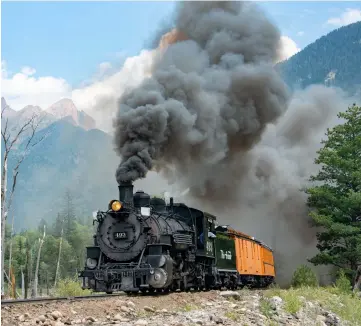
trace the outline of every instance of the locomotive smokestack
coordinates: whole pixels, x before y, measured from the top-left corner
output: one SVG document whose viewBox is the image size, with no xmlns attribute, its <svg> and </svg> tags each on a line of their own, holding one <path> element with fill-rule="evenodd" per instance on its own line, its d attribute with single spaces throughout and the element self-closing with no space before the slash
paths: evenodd
<svg viewBox="0 0 361 326">
<path fill-rule="evenodd" d="M 119 189 L 119 200 L 124 203 L 124 207 L 129 207 L 133 206 L 133 186 L 132 182 L 128 181 L 129 182 L 121 182 L 118 187 Z"/>
</svg>

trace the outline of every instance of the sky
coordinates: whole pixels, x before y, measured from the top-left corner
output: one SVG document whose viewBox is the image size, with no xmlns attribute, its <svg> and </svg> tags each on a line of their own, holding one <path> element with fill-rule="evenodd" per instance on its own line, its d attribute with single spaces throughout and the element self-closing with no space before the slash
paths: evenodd
<svg viewBox="0 0 361 326">
<path fill-rule="evenodd" d="M 126 78 L 135 82 L 144 75 L 140 68 L 149 65 L 146 52 L 142 52 L 149 44 L 152 37 L 161 25 L 170 20 L 176 2 L 15 2 L 1 2 L 1 93 L 13 109 L 18 110 L 29 104 L 38 105 L 44 109 L 63 97 L 71 97 L 79 108 L 86 110 L 94 104 L 94 94 L 99 95 L 114 91 L 114 87 L 120 87 Z M 259 2 L 259 5 L 279 28 L 282 34 L 284 59 L 291 56 L 320 37 L 341 26 L 361 20 L 361 2 L 293 2 L 289 1 L 279 2 Z"/>
</svg>

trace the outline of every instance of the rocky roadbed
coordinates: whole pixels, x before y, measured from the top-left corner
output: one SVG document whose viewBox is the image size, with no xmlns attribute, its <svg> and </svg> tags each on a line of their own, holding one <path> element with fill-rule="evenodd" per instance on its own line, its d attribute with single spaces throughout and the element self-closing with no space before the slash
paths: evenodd
<svg viewBox="0 0 361 326">
<path fill-rule="evenodd" d="M 26 326 L 37 325 L 48 326 L 81 325 L 156 326 L 195 326 L 202 325 L 206 326 L 217 325 L 221 326 L 250 325 L 262 326 L 267 325 L 273 326 L 278 325 L 316 325 L 320 326 L 355 325 L 341 321 L 335 314 L 325 310 L 316 302 L 310 302 L 300 297 L 303 302 L 303 306 L 297 313 L 291 314 L 284 309 L 285 303 L 280 297 L 274 296 L 270 298 L 264 296 L 262 291 L 241 291 L 237 292 L 231 291 L 212 291 L 199 293 L 174 293 L 167 295 L 153 296 L 105 298 L 70 302 L 56 302 L 29 304 L 20 304 L 12 306 L 4 306 L 1 310 L 1 326 Z"/>
</svg>

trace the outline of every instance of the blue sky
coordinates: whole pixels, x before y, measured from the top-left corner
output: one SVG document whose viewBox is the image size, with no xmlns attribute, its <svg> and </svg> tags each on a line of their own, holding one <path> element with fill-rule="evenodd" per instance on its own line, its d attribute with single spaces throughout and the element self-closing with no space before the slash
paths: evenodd
<svg viewBox="0 0 361 326">
<path fill-rule="evenodd" d="M 126 57 L 138 54 L 163 21 L 169 18 L 175 6 L 174 2 L 13 2 L 1 2 L 2 9 L 1 34 L 2 43 L 1 52 L 2 62 L 6 62 L 6 70 L 8 78 L 21 71 L 22 67 L 27 66 L 36 69 L 30 74 L 34 79 L 43 76 L 51 76 L 55 78 L 63 78 L 71 88 L 76 88 L 96 73 L 100 63 L 109 62 L 114 66 L 120 65 Z M 280 29 L 282 34 L 292 39 L 301 49 L 323 35 L 353 19 L 358 19 L 358 10 L 361 18 L 361 2 L 275 2 L 260 2 L 259 4 Z M 326 23 L 330 18 L 334 18 L 332 25 Z M 350 8 L 355 11 L 347 13 Z"/>
<path fill-rule="evenodd" d="M 23 65 L 34 67 L 39 75 L 50 75 L 64 78 L 74 85 L 89 77 L 100 63 L 106 61 L 117 61 L 119 54 L 135 55 L 140 51 L 151 34 L 174 7 L 174 3 L 169 2 L 141 2 L 137 3 L 127 2 L 21 2 L 3 2 L 2 7 L 2 60 L 7 61 L 7 68 L 12 71 L 19 71 Z"/>
</svg>

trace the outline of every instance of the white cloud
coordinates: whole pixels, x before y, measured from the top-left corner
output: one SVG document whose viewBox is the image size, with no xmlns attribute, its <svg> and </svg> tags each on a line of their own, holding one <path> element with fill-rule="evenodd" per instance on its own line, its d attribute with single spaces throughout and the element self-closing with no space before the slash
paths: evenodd
<svg viewBox="0 0 361 326">
<path fill-rule="evenodd" d="M 122 69 L 97 81 L 87 86 L 72 91 L 72 99 L 78 108 L 78 109 L 87 111 L 97 120 L 98 126 L 103 129 L 108 130 L 111 128 L 112 117 L 116 110 L 117 100 L 122 93 L 128 88 L 134 87 L 140 83 L 146 76 L 150 74 L 153 57 L 153 52 L 144 50 L 137 56 L 127 58 L 124 63 Z"/>
<path fill-rule="evenodd" d="M 36 71 L 34 68 L 26 66 L 14 74 L 8 71 L 5 60 L 1 62 L 1 96 L 4 96 L 8 104 L 15 110 L 20 110 L 27 105 L 37 105 L 46 110 L 50 105 L 63 98 L 71 98 L 79 110 L 84 110 L 94 117 L 103 129 L 110 129 L 111 125 L 111 117 L 115 112 L 116 104 L 116 100 L 126 88 L 135 86 L 141 82 L 146 75 L 150 73 L 153 55 L 150 51 L 142 51 L 139 56 L 130 57 L 125 60 L 122 69 L 115 71 L 110 63 L 104 62 L 99 65 L 96 75 L 90 80 L 87 85 L 82 85 L 76 89 L 72 89 L 65 79 L 48 76 L 43 76 L 39 77 L 35 75 Z"/>
<path fill-rule="evenodd" d="M 102 75 L 106 74 L 112 67 L 111 63 L 107 62 L 101 62 L 103 63 L 99 64 L 99 73 Z"/>
<path fill-rule="evenodd" d="M 304 31 L 300 31 L 298 32 L 297 33 L 298 36 L 303 36 L 305 34 Z"/>
<path fill-rule="evenodd" d="M 281 36 L 279 52 L 279 57 L 278 61 L 282 61 L 287 59 L 294 55 L 295 54 L 300 51 L 300 49 L 297 45 L 296 42 L 289 37 L 287 36 Z"/>
<path fill-rule="evenodd" d="M 120 70 L 115 71 L 111 64 L 107 62 L 101 63 L 98 67 L 98 71 L 95 77 L 88 81 L 87 85 L 81 85 L 76 89 L 72 89 L 65 79 L 48 76 L 46 77 L 40 77 L 36 76 L 36 70 L 30 67 L 23 67 L 19 73 L 11 74 L 6 68 L 6 62 L 2 62 L 2 94 L 13 109 L 18 110 L 29 104 L 33 105 L 37 105 L 46 110 L 51 105 L 62 98 L 71 98 L 79 110 L 83 110 L 87 112 L 96 119 L 98 128 L 109 131 L 112 130 L 112 118 L 116 112 L 117 100 L 122 93 L 127 89 L 137 86 L 146 76 L 150 75 L 153 60 L 154 52 L 145 50 L 137 56 L 127 58 Z M 280 60 L 285 60 L 300 50 L 292 39 L 286 36 L 282 36 L 279 54 Z"/>
<path fill-rule="evenodd" d="M 5 60 L 1 62 L 1 96 L 4 96 L 8 104 L 15 110 L 19 110 L 28 105 L 37 105 L 46 110 L 50 105 L 63 98 L 71 98 L 79 110 L 83 110 L 87 112 L 96 119 L 98 128 L 109 131 L 111 130 L 112 118 L 116 111 L 116 101 L 123 91 L 140 83 L 146 76 L 150 74 L 153 57 L 153 52 L 149 51 L 142 51 L 138 56 L 130 57 L 125 60 L 122 68 L 114 73 L 111 63 L 104 62 L 99 65 L 97 74 L 89 81 L 88 85 L 83 85 L 76 89 L 72 89 L 65 79 L 48 76 L 40 77 L 34 76 L 36 72 L 34 68 L 26 66 L 21 69 L 20 72 L 13 74 L 8 71 Z"/>
<path fill-rule="evenodd" d="M 37 71 L 33 68 L 26 66 L 21 69 L 21 73 L 28 76 L 34 75 L 36 72 Z"/>
<path fill-rule="evenodd" d="M 4 96 L 9 105 L 15 110 L 19 110 L 28 105 L 37 105 L 45 109 L 55 102 L 64 97 L 68 97 L 71 93 L 71 89 L 68 83 L 63 79 L 50 76 L 37 77 L 33 75 L 37 72 L 34 68 L 26 66 L 21 69 L 20 72 L 13 74 L 7 71 L 6 62 L 2 61 L 1 74 L 2 72 L 1 81 L 1 95 Z"/>
<path fill-rule="evenodd" d="M 338 17 L 333 17 L 327 20 L 327 24 L 337 26 L 343 26 L 354 23 L 360 21 L 361 21 L 361 9 L 356 9 L 348 8 Z"/>
<path fill-rule="evenodd" d="M 1 62 L 1 74 L 2 78 L 6 78 L 8 74 L 7 70 L 7 66 L 5 61 L 3 59 Z"/>
</svg>

